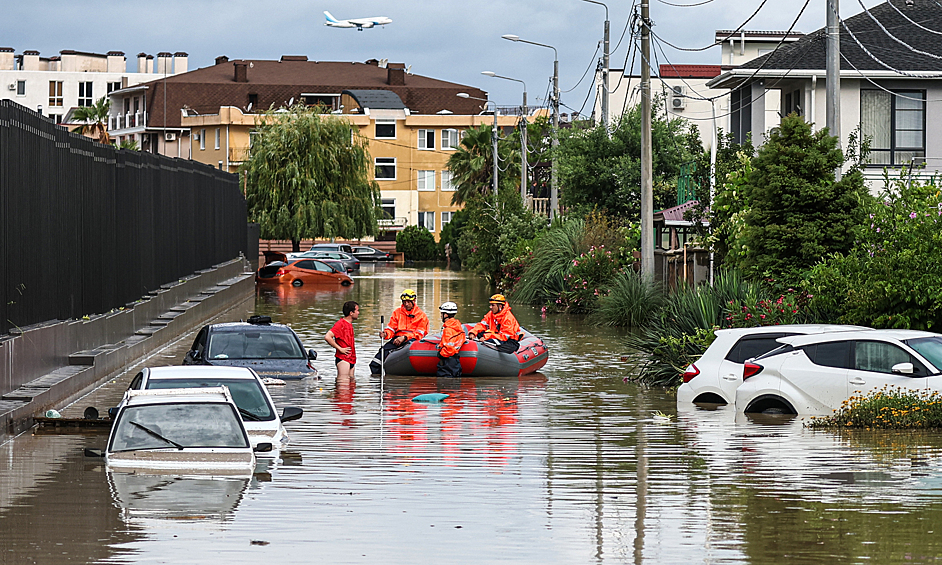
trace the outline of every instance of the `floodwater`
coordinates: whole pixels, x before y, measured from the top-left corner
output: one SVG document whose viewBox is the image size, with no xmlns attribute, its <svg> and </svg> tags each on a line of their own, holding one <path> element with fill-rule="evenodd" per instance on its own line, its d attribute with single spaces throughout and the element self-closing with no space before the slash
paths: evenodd
<svg viewBox="0 0 942 565">
<path fill-rule="evenodd" d="M 366 374 L 366 366 L 379 344 L 380 316 L 389 316 L 403 287 L 414 288 L 437 330 L 437 305 L 449 299 L 459 304 L 459 319 L 468 323 L 485 314 L 488 288 L 471 274 L 437 269 L 365 266 L 351 289 L 284 288 L 261 291 L 256 299 L 222 317 L 235 320 L 255 312 L 289 324 L 321 355 L 315 363 L 323 377 L 271 388 L 277 405 L 303 407 L 304 418 L 288 424 L 292 442 L 251 478 L 110 475 L 98 460 L 83 458 L 82 447 L 103 447 L 105 436 L 27 433 L 0 446 L 0 563 L 503 563 L 928 563 L 942 558 L 942 435 L 931 433 L 875 433 L 844 435 L 804 429 L 800 418 L 750 420 L 727 409 L 678 411 L 670 391 L 643 389 L 622 381 L 636 369 L 623 359 L 622 331 L 595 327 L 583 320 L 520 306 L 513 309 L 524 326 L 546 339 L 551 357 L 541 373 L 517 379 L 464 378 L 459 381 L 389 377 L 384 381 Z M 353 299 L 362 305 L 356 326 L 359 360 L 354 382 L 336 382 L 331 352 L 321 338 L 339 316 L 342 302 Z M 136 368 L 65 410 L 69 416 L 91 404 L 103 410 L 116 402 Z M 179 363 L 192 338 L 187 336 L 147 361 L 151 365 Z M 452 395 L 442 404 L 414 404 L 412 396 L 437 390 Z"/>
</svg>

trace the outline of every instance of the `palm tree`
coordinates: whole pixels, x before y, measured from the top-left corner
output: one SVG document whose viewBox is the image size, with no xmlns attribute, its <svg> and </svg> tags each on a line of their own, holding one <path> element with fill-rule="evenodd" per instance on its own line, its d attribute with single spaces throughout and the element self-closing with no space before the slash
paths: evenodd
<svg viewBox="0 0 942 565">
<path fill-rule="evenodd" d="M 479 127 L 468 129 L 454 154 L 448 159 L 447 166 L 453 175 L 452 180 L 455 190 L 452 197 L 452 205 L 462 205 L 475 195 L 487 195 L 491 189 L 492 177 L 492 126 L 484 125 Z"/>
<path fill-rule="evenodd" d="M 111 140 L 107 130 L 106 124 L 108 120 L 111 102 L 103 96 L 91 106 L 85 106 L 75 109 L 72 114 L 72 117 L 75 122 L 81 123 L 81 133 L 94 139 L 103 144 L 110 144 Z"/>
</svg>

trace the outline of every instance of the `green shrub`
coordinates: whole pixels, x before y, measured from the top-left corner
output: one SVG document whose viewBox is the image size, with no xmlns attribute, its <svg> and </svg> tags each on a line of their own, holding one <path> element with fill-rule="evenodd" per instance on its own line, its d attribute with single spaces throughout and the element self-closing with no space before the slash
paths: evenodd
<svg viewBox="0 0 942 565">
<path fill-rule="evenodd" d="M 659 284 L 645 282 L 639 274 L 628 268 L 615 275 L 611 283 L 609 292 L 599 300 L 597 319 L 601 325 L 637 327 L 644 327 L 662 307 L 665 300 L 664 289 Z"/>
<path fill-rule="evenodd" d="M 585 221 L 581 219 L 571 219 L 564 221 L 558 220 L 545 232 L 538 237 L 534 245 L 533 253 L 526 267 L 521 274 L 519 283 L 513 289 L 511 298 L 516 302 L 535 304 L 554 302 L 566 288 L 564 278 L 568 273 L 573 260 L 583 251 L 582 242 L 585 229 Z"/>
<path fill-rule="evenodd" d="M 728 327 L 752 327 L 813 322 L 813 316 L 808 312 L 807 307 L 809 296 L 804 293 L 797 293 L 791 288 L 787 293 L 781 295 L 776 299 L 762 299 L 755 302 L 729 301 L 728 312 L 726 319 Z"/>
<path fill-rule="evenodd" d="M 942 394 L 936 391 L 924 390 L 914 391 L 885 386 L 883 388 L 861 396 L 853 396 L 843 402 L 842 406 L 831 416 L 813 418 L 806 425 L 812 428 L 863 428 L 867 429 L 930 428 L 942 428 Z"/>
<path fill-rule="evenodd" d="M 404 254 L 405 259 L 410 260 L 433 260 L 437 258 L 437 253 L 438 249 L 434 237 L 429 230 L 421 226 L 408 226 L 397 235 L 396 242 L 396 251 Z"/>
<path fill-rule="evenodd" d="M 603 245 L 599 248 L 592 247 L 586 252 L 573 259 L 569 272 L 564 278 L 567 289 L 563 291 L 557 301 L 560 306 L 574 312 L 583 312 L 592 311 L 597 308 L 600 298 L 608 294 L 611 282 L 626 264 L 624 248 L 616 249 L 614 253 Z"/>
</svg>

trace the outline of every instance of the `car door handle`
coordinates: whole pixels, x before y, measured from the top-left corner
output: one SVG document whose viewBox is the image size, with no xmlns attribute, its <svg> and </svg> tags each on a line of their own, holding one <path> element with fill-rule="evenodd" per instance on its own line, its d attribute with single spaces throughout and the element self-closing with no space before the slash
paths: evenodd
<svg viewBox="0 0 942 565">
<path fill-rule="evenodd" d="M 857 377 L 849 380 L 849 383 L 854 384 L 866 384 L 866 382 L 863 378 Z"/>
<path fill-rule="evenodd" d="M 738 376 L 734 374 L 729 374 L 723 377 L 724 380 L 733 381 L 739 380 Z"/>
</svg>

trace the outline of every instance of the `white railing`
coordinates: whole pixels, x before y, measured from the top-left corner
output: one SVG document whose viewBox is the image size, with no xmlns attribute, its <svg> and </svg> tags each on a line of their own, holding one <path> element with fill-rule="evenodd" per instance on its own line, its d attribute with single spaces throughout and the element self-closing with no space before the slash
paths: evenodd
<svg viewBox="0 0 942 565">
<path fill-rule="evenodd" d="M 535 198 L 528 196 L 526 205 L 533 213 L 549 217 L 550 203 L 550 198 Z"/>
<path fill-rule="evenodd" d="M 384 228 L 404 227 L 408 224 L 408 219 L 404 217 L 398 217 L 396 218 L 382 218 L 377 220 L 378 226 Z"/>
<path fill-rule="evenodd" d="M 109 130 L 120 130 L 130 128 L 146 126 L 147 114 L 146 112 L 137 112 L 133 113 L 130 112 L 109 117 Z"/>
</svg>

